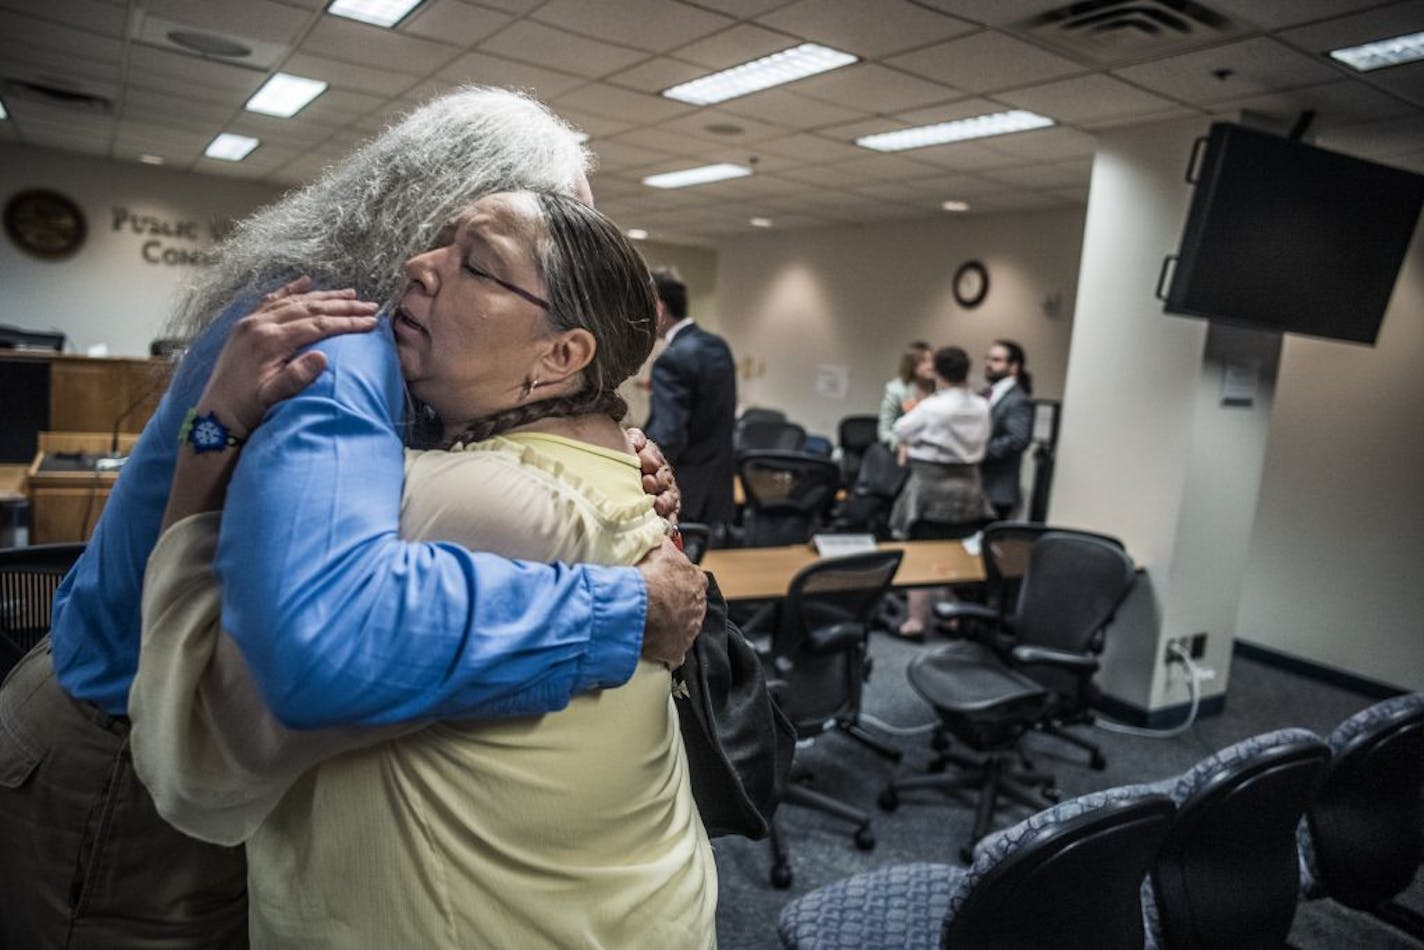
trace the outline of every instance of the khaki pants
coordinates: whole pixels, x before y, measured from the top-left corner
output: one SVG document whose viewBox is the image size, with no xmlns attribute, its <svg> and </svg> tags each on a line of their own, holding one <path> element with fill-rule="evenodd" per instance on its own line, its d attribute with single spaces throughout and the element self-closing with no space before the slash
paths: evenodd
<svg viewBox="0 0 1424 950">
<path fill-rule="evenodd" d="M 39 950 L 47 948 L 165 948 L 243 948 L 247 946 L 246 870 L 243 849 L 218 847 L 188 837 L 164 823 L 133 771 L 128 745 L 128 723 L 65 694 L 56 681 L 47 637 L 16 666 L 0 689 L 0 947 Z"/>
</svg>

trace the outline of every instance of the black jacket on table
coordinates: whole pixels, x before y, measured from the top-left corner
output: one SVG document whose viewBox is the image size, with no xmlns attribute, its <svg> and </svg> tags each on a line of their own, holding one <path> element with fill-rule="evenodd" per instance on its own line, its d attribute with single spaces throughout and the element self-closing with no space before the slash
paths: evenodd
<svg viewBox="0 0 1424 950">
<path fill-rule="evenodd" d="M 1000 400 L 991 407 L 992 430 L 981 467 L 982 486 L 991 504 L 997 507 L 1015 508 L 1020 502 L 1020 476 L 1022 455 L 1031 443 L 1034 411 L 1031 399 L 1017 383 L 1008 390 Z"/>
<path fill-rule="evenodd" d="M 693 323 L 678 331 L 654 364 L 652 371 L 651 412 L 644 431 L 658 444 L 673 467 L 682 495 L 681 520 L 690 522 L 729 523 L 734 519 L 733 482 L 735 467 L 733 443 L 736 400 L 735 364 L 726 341 Z"/>
</svg>

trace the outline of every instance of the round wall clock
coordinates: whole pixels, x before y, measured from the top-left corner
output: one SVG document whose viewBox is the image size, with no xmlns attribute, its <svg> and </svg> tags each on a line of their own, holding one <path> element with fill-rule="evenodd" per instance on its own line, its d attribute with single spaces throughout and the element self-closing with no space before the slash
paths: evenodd
<svg viewBox="0 0 1424 950">
<path fill-rule="evenodd" d="M 87 232 L 85 217 L 76 203 L 60 193 L 43 189 L 30 189 L 15 194 L 6 204 L 3 216 L 5 231 L 12 241 L 26 252 L 45 259 L 59 259 L 74 253 L 84 242 Z"/>
<path fill-rule="evenodd" d="M 958 303 L 965 308 L 977 307 L 984 299 L 989 289 L 989 277 L 986 267 L 978 260 L 970 260 L 961 265 L 955 272 L 952 282 L 953 295 Z"/>
</svg>

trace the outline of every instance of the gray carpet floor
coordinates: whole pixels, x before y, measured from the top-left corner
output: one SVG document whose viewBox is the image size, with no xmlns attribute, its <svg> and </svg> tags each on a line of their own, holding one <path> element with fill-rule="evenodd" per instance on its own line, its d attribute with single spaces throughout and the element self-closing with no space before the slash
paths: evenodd
<svg viewBox="0 0 1424 950">
<path fill-rule="evenodd" d="M 952 863 L 973 822 L 972 803 L 938 791 L 906 792 L 897 812 L 878 811 L 875 798 L 896 769 L 908 774 L 921 771 L 929 756 L 926 735 L 885 738 L 905 751 L 905 760 L 898 767 L 845 736 L 830 733 L 798 753 L 798 761 L 811 768 L 816 787 L 870 812 L 877 844 L 872 851 L 856 850 L 846 823 L 806 808 L 787 806 L 777 816 L 790 848 L 794 882 L 790 891 L 772 889 L 768 881 L 770 863 L 768 843 L 726 838 L 714 841 L 719 880 L 718 937 L 723 950 L 756 950 L 779 947 L 775 922 L 784 903 L 821 885 L 886 864 L 917 861 Z M 1136 781 L 1153 781 L 1178 774 L 1212 752 L 1241 739 L 1285 726 L 1301 726 L 1325 735 L 1342 720 L 1373 702 L 1367 697 L 1238 657 L 1233 663 L 1225 712 L 1200 719 L 1191 730 L 1173 739 L 1137 738 L 1091 728 L 1091 738 L 1102 746 L 1109 763 L 1105 772 L 1088 769 L 1085 755 L 1070 746 L 1032 734 L 1025 740 L 1035 764 L 1057 774 L 1064 797 Z M 1422 946 L 1389 926 L 1326 900 L 1300 903 L 1290 940 L 1298 948 L 1401 948 Z M 865 689 L 865 711 L 885 722 L 906 727 L 933 721 L 931 709 L 909 688 L 904 668 L 921 647 L 878 632 L 872 638 L 873 674 Z M 1424 912 L 1424 877 L 1421 873 L 1400 900 L 1415 911 Z M 1027 815 L 1021 810 L 1004 812 L 1000 825 Z"/>
</svg>

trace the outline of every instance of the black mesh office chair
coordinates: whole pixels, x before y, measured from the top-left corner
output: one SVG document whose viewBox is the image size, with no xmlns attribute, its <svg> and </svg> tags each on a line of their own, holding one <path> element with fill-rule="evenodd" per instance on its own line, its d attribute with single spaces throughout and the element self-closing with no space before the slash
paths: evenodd
<svg viewBox="0 0 1424 950">
<path fill-rule="evenodd" d="M 710 544 L 711 538 L 711 530 L 709 525 L 701 523 L 687 522 L 679 522 L 678 528 L 682 538 L 682 551 L 693 564 L 700 564 L 703 557 Z"/>
<path fill-rule="evenodd" d="M 1033 547 L 1014 614 L 1004 617 L 984 606 L 969 604 L 936 605 L 936 613 L 944 616 L 944 608 L 1004 625 L 1013 638 L 982 643 L 963 640 L 919 655 L 906 671 L 913 687 L 935 708 L 944 729 L 981 754 L 979 759 L 943 752 L 931 764 L 931 774 L 895 780 L 882 792 L 881 805 L 888 810 L 898 807 L 900 791 L 931 787 L 979 788 L 980 800 L 970 844 L 987 832 L 1000 795 L 1034 808 L 1057 796 L 1053 776 L 1013 763 L 1010 757 L 1024 732 L 1050 721 L 1063 696 L 1078 697 L 1098 667 L 1100 633 L 1124 598 L 1133 580 L 1133 565 L 1119 546 L 1063 532 L 1044 535 Z M 951 762 L 961 767 L 956 773 L 934 774 Z M 941 734 L 934 745 L 942 750 L 945 745 Z"/>
<path fill-rule="evenodd" d="M 1308 899 L 1331 898 L 1346 906 L 1373 915 L 1423 941 L 1424 917 L 1394 900 L 1413 880 L 1424 860 L 1424 705 L 1424 691 L 1394 697 L 1366 708 L 1343 722 L 1326 738 L 1333 755 L 1322 783 L 1298 827 L 1296 837 L 1300 859 L 1302 895 Z"/>
<path fill-rule="evenodd" d="M 813 890 L 784 907 L 778 925 L 782 946 L 791 950 L 938 950 L 942 948 L 1012 948 L 1016 950 L 1142 950 L 1144 929 L 1139 893 L 1143 877 L 1172 818 L 1172 802 L 1145 786 L 1125 786 L 1092 793 L 1054 806 L 984 840 L 968 868 L 926 863 L 887 866 Z"/>
<path fill-rule="evenodd" d="M 1285 947 L 1297 905 L 1299 877 L 1295 830 L 1325 771 L 1330 751 L 1313 733 L 1302 729 L 1284 729 L 1243 740 L 1206 758 L 1178 778 L 1157 784 L 1178 805 L 1178 812 L 1154 862 L 1149 881 L 1143 887 L 1144 916 L 1154 946 L 1164 948 Z"/>
<path fill-rule="evenodd" d="M 874 415 L 854 415 L 843 417 L 838 424 L 837 442 L 841 452 L 842 485 L 848 489 L 855 485 L 865 452 L 873 445 L 877 444 L 878 417 Z"/>
<path fill-rule="evenodd" d="M 773 546 L 807 542 L 818 529 L 829 513 L 839 487 L 839 471 L 835 463 L 828 459 L 795 452 L 773 451 L 744 452 L 738 459 L 738 470 L 746 501 L 743 522 L 742 543 L 746 546 Z"/>
<path fill-rule="evenodd" d="M 899 465 L 893 451 L 877 441 L 866 449 L 858 471 L 858 476 L 846 500 L 835 512 L 834 525 L 836 531 L 872 533 L 878 541 L 890 539 L 889 519 L 895 500 L 908 478 L 908 468 Z"/>
<path fill-rule="evenodd" d="M 754 419 L 749 421 L 739 421 L 734 432 L 734 451 L 740 455 L 748 452 L 769 450 L 788 451 L 801 451 L 806 443 L 807 436 L 804 427 L 784 420 Z"/>
<path fill-rule="evenodd" d="M 1097 540 L 1122 549 L 1119 539 L 1104 534 L 1028 522 L 994 522 L 984 528 L 981 543 L 981 557 L 985 572 L 985 604 L 1002 617 L 1014 609 L 1034 544 L 1047 534 L 1056 533 Z M 1099 697 L 1090 676 L 1079 680 L 1075 690 L 1058 689 L 1051 715 L 1038 724 L 1038 730 L 1074 745 L 1089 753 L 1089 765 L 1101 771 L 1106 767 L 1106 760 L 1099 746 L 1080 735 L 1066 731 L 1069 726 L 1090 725 L 1094 719 L 1092 707 Z M 942 620 L 957 618 L 964 627 L 965 622 L 983 624 L 985 616 L 972 609 L 947 605 L 938 612 Z M 1099 628 L 1089 649 L 1095 653 L 1101 653 L 1103 630 Z"/>
<path fill-rule="evenodd" d="M 863 685 L 870 672 L 867 642 L 871 617 L 899 567 L 903 552 L 891 550 L 820 560 L 800 570 L 791 581 L 786 596 L 772 612 L 766 658 L 773 695 L 804 741 L 830 730 L 841 732 L 886 758 L 897 762 L 901 753 L 867 732 L 859 723 Z M 875 845 L 867 813 L 804 785 L 808 776 L 793 763 L 792 780 L 783 803 L 809 806 L 854 823 L 856 845 L 865 850 Z M 785 840 L 773 822 L 771 837 L 773 886 L 789 887 L 792 879 Z"/>
<path fill-rule="evenodd" d="M 83 542 L 22 547 L 0 550 L 0 679 L 50 630 L 54 593 L 65 575 L 85 549 Z"/>
</svg>

